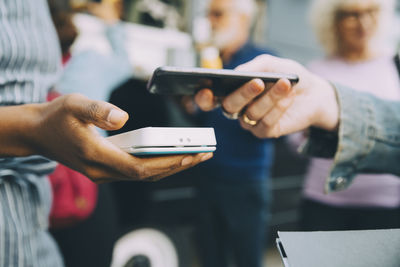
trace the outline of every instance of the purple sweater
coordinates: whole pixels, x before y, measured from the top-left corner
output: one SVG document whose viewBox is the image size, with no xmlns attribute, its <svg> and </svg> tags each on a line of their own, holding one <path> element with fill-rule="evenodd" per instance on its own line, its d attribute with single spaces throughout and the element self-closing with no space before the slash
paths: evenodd
<svg viewBox="0 0 400 267">
<path fill-rule="evenodd" d="M 356 177 L 353 184 L 347 189 L 343 191 L 328 194 L 324 194 L 324 190 L 325 180 L 332 165 L 333 161 L 327 159 L 313 158 L 310 163 L 307 174 L 303 192 L 305 197 L 312 200 L 335 206 L 348 207 L 372 207 L 395 208 L 400 206 L 400 181 L 399 177 L 388 174 L 370 174 L 366 175 L 362 174 Z M 315 73 L 329 80 L 355 89 L 361 91 L 368 92 L 382 98 L 390 100 L 400 100 L 400 80 L 394 62 L 390 56 L 379 57 L 379 58 L 359 63 L 348 63 L 336 58 L 322 60 L 313 62 L 309 65 L 309 69 Z"/>
</svg>

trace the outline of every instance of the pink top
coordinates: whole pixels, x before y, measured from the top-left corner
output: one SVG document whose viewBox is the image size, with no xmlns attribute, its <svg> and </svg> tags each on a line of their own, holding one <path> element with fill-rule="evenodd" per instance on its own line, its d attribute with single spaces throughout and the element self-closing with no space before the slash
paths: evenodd
<svg viewBox="0 0 400 267">
<path fill-rule="evenodd" d="M 373 175 L 358 175 L 351 186 L 347 189 L 343 191 L 328 194 L 324 194 L 324 186 L 333 160 L 314 158 L 311 161 L 306 177 L 303 193 L 307 198 L 335 206 L 368 207 L 377 207 L 394 208 L 400 206 L 400 181 L 399 177 L 389 174 Z M 315 73 L 331 81 L 353 88 L 357 90 L 371 93 L 378 97 L 384 98 L 390 100 L 400 100 L 400 78 L 397 72 L 394 62 L 391 57 L 380 57 L 380 58 L 359 63 L 349 63 L 337 58 L 327 59 L 313 62 L 309 65 L 309 69 Z"/>
</svg>

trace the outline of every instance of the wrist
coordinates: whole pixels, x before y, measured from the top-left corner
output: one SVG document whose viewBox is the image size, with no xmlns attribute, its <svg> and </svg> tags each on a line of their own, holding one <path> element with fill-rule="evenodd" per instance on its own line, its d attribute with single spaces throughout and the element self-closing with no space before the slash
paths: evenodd
<svg viewBox="0 0 400 267">
<path fill-rule="evenodd" d="M 21 116 L 22 121 L 21 126 L 17 131 L 17 135 L 20 143 L 23 149 L 27 155 L 37 154 L 40 153 L 37 143 L 37 136 L 41 136 L 39 132 L 41 127 L 40 125 L 42 116 L 42 111 L 45 104 L 29 104 L 25 105 L 24 104 L 23 113 Z"/>
<path fill-rule="evenodd" d="M 40 104 L 31 104 L 27 105 L 1 107 L 0 118 L 2 125 L 0 132 L 0 156 L 15 156 L 13 157 L 27 156 L 37 154 L 34 144 L 34 137 L 39 128 L 38 124 L 40 120 Z"/>
<path fill-rule="evenodd" d="M 317 109 L 315 123 L 314 121 L 313 126 L 329 131 L 337 131 L 339 125 L 340 115 L 339 106 L 338 102 L 335 88 L 332 84 L 325 80 L 317 77 L 318 80 L 315 88 L 320 92 L 319 96 L 317 100 L 318 107 Z"/>
</svg>

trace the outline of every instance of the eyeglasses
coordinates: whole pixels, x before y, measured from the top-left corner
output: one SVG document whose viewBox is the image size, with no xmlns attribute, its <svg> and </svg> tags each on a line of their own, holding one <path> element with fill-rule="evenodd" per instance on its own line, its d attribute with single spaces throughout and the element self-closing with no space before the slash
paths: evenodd
<svg viewBox="0 0 400 267">
<path fill-rule="evenodd" d="M 222 10 L 209 10 L 208 13 L 208 17 L 213 18 L 219 19 L 220 18 L 226 15 L 227 12 Z"/>
<path fill-rule="evenodd" d="M 337 13 L 337 19 L 347 23 L 351 25 L 357 23 L 362 20 L 365 16 L 372 19 L 376 19 L 379 13 L 380 9 L 379 7 L 371 7 L 371 8 L 355 11 L 343 10 L 339 10 Z"/>
</svg>

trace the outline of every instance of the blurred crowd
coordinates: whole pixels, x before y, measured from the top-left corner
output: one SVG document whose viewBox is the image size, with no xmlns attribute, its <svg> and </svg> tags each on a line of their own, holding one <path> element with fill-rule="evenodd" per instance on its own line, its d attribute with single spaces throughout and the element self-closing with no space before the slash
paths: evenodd
<svg viewBox="0 0 400 267">
<path fill-rule="evenodd" d="M 289 159 L 310 134 L 307 130 L 279 139 L 261 139 L 242 128 L 239 121 L 227 119 L 222 108 L 207 112 L 200 111 L 191 97 L 165 97 L 148 93 L 146 88 L 147 78 L 136 74 L 129 55 L 124 18 L 124 0 L 105 0 L 97 2 L 49 0 L 50 11 L 58 36 L 62 53 L 62 73 L 49 92 L 48 101 L 69 93 L 79 93 L 96 100 L 107 101 L 129 113 L 130 118 L 121 129 L 113 131 L 98 130 L 99 135 L 111 135 L 149 126 L 214 127 L 218 144 L 213 158 L 205 163 L 156 183 L 124 182 L 97 185 L 78 182 L 84 178 L 74 179 L 80 174 L 59 165 L 50 180 L 53 191 L 53 207 L 50 217 L 50 231 L 62 255 L 65 266 L 157 266 L 258 267 L 265 266 L 265 253 L 273 235 L 269 232 L 274 202 L 272 179 L 273 168 L 278 164 L 290 170 L 292 162 L 284 157 L 274 158 L 283 143 L 286 147 Z M 395 2 L 390 0 L 314 0 L 310 8 L 310 23 L 325 55 L 308 63 L 308 70 L 326 79 L 387 100 L 400 101 L 400 65 L 389 41 L 395 14 Z M 391 174 L 359 174 L 349 188 L 339 192 L 326 193 L 326 180 L 334 160 L 314 157 L 302 161 L 305 170 L 301 198 L 298 203 L 299 216 L 292 230 L 309 231 L 383 229 L 400 228 L 400 178 Z M 195 67 L 234 69 L 264 53 L 279 57 L 281 50 L 254 44 L 254 25 L 259 19 L 259 3 L 254 0 L 209 0 L 205 16 L 208 27 L 208 35 L 192 45 L 197 57 Z M 105 39 L 111 49 L 109 54 L 100 53 L 94 49 L 74 52 L 74 44 L 80 33 L 74 17 L 77 12 L 96 17 L 103 27 Z M 176 247 L 178 254 L 168 253 L 168 242 L 162 240 L 151 228 L 165 231 Z M 154 0 L 154 6 L 159 7 L 162 16 L 164 2 Z M 169 25 L 173 25 L 174 13 L 168 12 Z M 144 10 L 150 0 L 137 5 Z M 251 125 L 252 121 L 247 115 L 244 119 Z M 158 251 L 145 246 L 162 247 Z M 63 177 L 69 177 L 68 181 L 62 182 Z M 66 212 L 57 213 L 57 208 Z M 270 28 L 280 26 L 269 24 Z"/>
</svg>

